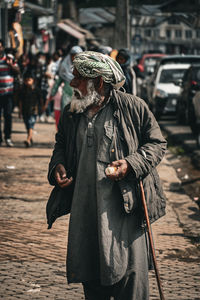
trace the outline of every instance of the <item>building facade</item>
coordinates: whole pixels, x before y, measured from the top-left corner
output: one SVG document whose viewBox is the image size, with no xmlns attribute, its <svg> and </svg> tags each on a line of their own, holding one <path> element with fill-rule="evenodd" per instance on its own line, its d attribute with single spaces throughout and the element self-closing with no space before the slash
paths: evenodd
<svg viewBox="0 0 200 300">
<path fill-rule="evenodd" d="M 171 54 L 200 54 L 200 21 L 199 17 L 191 14 L 188 15 L 182 14 L 173 13 L 167 16 L 161 14 L 156 16 L 144 15 L 134 15 L 132 19 L 132 27 L 131 25 L 132 33 L 132 52 L 136 54 L 145 52 L 154 51 L 160 51 L 164 53 Z"/>
</svg>

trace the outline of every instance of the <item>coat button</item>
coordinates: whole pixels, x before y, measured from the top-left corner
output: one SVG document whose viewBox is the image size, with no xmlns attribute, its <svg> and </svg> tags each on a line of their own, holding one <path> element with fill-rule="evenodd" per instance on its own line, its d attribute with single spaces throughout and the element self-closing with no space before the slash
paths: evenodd
<svg viewBox="0 0 200 300">
<path fill-rule="evenodd" d="M 127 190 L 125 189 L 123 191 L 125 194 Z"/>
<path fill-rule="evenodd" d="M 113 152 L 115 151 L 114 148 L 110 151 Z"/>
<path fill-rule="evenodd" d="M 128 203 L 125 203 L 124 206 L 127 207 L 128 207 Z"/>
</svg>

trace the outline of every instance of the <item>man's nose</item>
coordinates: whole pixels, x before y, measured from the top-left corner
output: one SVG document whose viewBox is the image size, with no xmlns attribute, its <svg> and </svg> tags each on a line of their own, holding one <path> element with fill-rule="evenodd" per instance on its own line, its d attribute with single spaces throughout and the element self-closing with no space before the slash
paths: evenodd
<svg viewBox="0 0 200 300">
<path fill-rule="evenodd" d="M 72 87 L 75 87 L 75 80 L 73 78 L 70 83 L 71 88 Z"/>
</svg>

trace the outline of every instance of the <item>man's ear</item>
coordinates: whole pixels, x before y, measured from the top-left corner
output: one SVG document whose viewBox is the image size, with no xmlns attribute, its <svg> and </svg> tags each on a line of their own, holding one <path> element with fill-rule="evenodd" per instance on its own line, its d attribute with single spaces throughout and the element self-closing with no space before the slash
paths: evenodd
<svg viewBox="0 0 200 300">
<path fill-rule="evenodd" d="M 104 90 L 104 82 L 102 77 L 100 76 L 96 78 L 95 77 L 94 84 L 95 88 L 97 92 L 101 95 L 103 90 Z"/>
</svg>

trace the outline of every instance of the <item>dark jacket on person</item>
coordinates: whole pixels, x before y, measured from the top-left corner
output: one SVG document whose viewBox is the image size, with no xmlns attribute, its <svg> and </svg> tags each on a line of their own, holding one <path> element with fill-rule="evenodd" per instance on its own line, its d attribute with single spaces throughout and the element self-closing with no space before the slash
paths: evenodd
<svg viewBox="0 0 200 300">
<path fill-rule="evenodd" d="M 165 214 L 166 201 L 157 171 L 156 167 L 160 162 L 164 155 L 166 148 L 166 142 L 162 135 L 158 124 L 145 102 L 141 99 L 135 96 L 118 91 L 113 90 L 111 96 L 110 103 L 113 107 L 114 115 L 114 134 L 110 137 L 110 162 L 123 158 L 127 160 L 132 168 L 131 172 L 123 179 L 118 182 L 124 202 L 124 211 L 129 214 L 136 210 L 141 216 L 141 225 L 145 225 L 144 214 L 140 198 L 139 182 L 142 178 L 150 220 L 152 223 Z M 80 114 L 72 113 L 69 110 L 69 106 L 66 106 L 60 121 L 54 150 L 49 166 L 48 178 L 51 185 L 56 185 L 52 191 L 48 201 L 46 210 L 48 227 L 50 229 L 54 221 L 59 217 L 70 212 L 71 205 L 77 168 L 76 163 L 76 134 L 80 118 Z M 53 174 L 55 167 L 59 163 L 64 165 L 66 169 L 68 178 L 71 176 L 74 178 L 73 182 L 69 187 L 62 189 L 57 185 Z"/>
<path fill-rule="evenodd" d="M 18 94 L 19 98 L 19 102 L 21 102 L 22 106 L 22 114 L 25 118 L 29 117 L 33 115 L 37 115 L 38 113 L 38 108 L 42 100 L 41 101 L 42 97 L 41 91 L 40 89 L 36 87 L 32 88 L 28 86 L 24 85 L 23 85 L 19 91 Z"/>
</svg>

